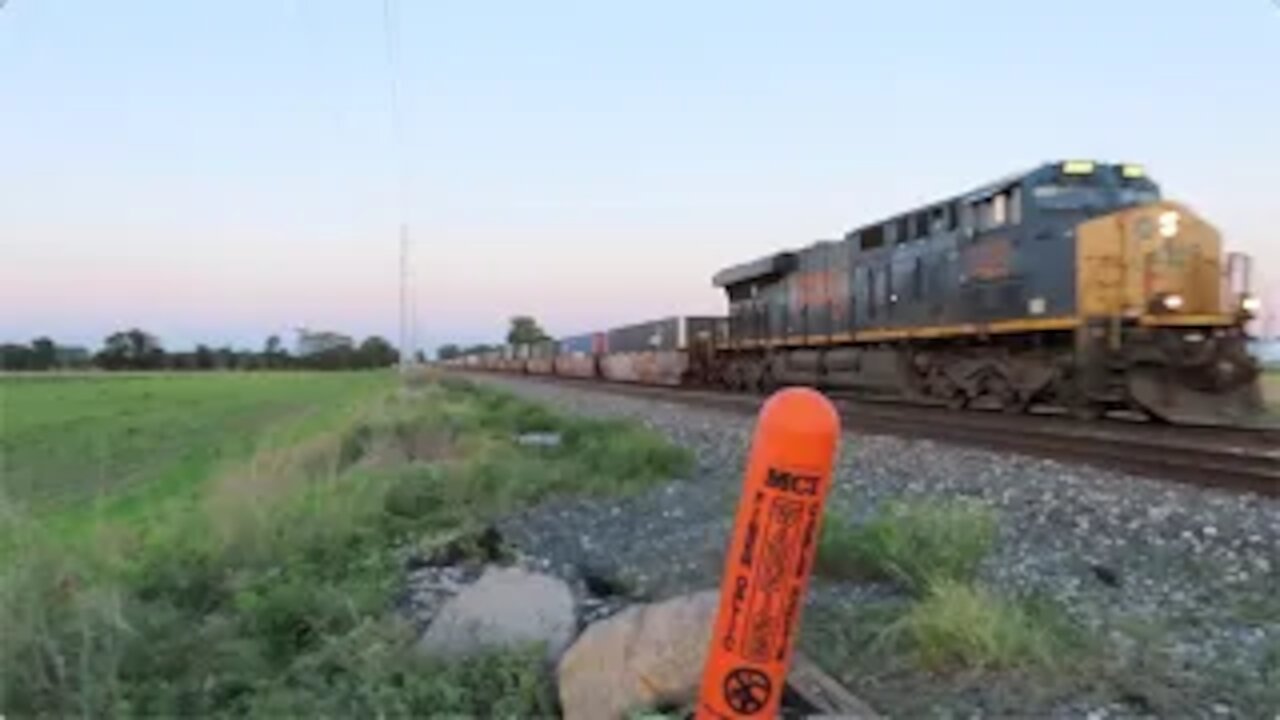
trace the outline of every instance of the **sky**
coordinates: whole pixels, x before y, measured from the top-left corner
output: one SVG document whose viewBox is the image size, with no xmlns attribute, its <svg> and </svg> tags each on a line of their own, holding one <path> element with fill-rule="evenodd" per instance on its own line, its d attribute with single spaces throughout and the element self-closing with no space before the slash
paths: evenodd
<svg viewBox="0 0 1280 720">
<path fill-rule="evenodd" d="M 418 345 L 497 340 L 512 313 L 532 313 L 556 336 L 669 315 L 723 312 L 723 298 L 709 283 L 715 270 L 785 247 L 797 247 L 1050 159 L 1081 157 L 1142 163 L 1170 198 L 1185 202 L 1220 228 L 1229 247 L 1255 255 L 1255 274 L 1280 283 L 1276 193 L 1280 184 L 1280 9 L 1268 0 L 1108 0 L 861 3 L 844 0 L 727 0 L 623 2 L 388 0 L 389 24 L 378 0 L 223 0 L 219 2 L 0 0 L 0 340 L 24 340 L 39 334 L 96 346 L 111 330 L 140 325 L 177 349 L 201 342 L 259 348 L 267 335 L 305 327 L 397 337 L 399 225 L 409 228 Z"/>
</svg>

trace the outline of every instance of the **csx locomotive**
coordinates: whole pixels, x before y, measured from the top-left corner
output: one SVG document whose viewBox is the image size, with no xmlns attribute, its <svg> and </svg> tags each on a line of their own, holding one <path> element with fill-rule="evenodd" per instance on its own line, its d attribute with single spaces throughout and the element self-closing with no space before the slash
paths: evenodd
<svg viewBox="0 0 1280 720">
<path fill-rule="evenodd" d="M 1049 163 L 796 250 L 783 251 L 720 271 L 712 280 L 728 297 L 728 318 L 674 318 L 461 361 L 470 365 L 641 382 L 716 385 L 747 391 L 766 391 L 780 384 L 804 384 L 835 391 L 943 405 L 1021 411 L 1033 406 L 1057 406 L 1087 417 L 1122 408 L 1167 421 L 1199 424 L 1246 421 L 1262 412 L 1257 363 L 1247 354 L 1245 325 L 1259 305 L 1249 291 L 1249 258 L 1224 252 L 1218 230 L 1183 204 L 1162 199 L 1159 188 L 1138 165 L 1073 160 Z"/>
</svg>

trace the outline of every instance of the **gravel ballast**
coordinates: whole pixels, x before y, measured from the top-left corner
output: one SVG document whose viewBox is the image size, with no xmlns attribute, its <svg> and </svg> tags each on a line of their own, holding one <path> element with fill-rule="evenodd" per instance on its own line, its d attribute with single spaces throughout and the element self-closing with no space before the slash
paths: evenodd
<svg viewBox="0 0 1280 720">
<path fill-rule="evenodd" d="M 1083 684 L 1065 693 L 1007 693 L 1008 682 L 977 683 L 923 675 L 871 682 L 845 675 L 844 681 L 887 715 L 1107 717 L 1176 714 L 1197 717 L 1274 717 L 1280 710 L 1276 684 L 1280 678 L 1280 500 L 1188 486 L 1048 460 L 902 438 L 845 433 L 829 509 L 858 523 L 891 498 L 975 498 L 996 511 L 999 539 L 980 571 L 980 581 L 1006 596 L 1047 596 L 1062 606 L 1074 622 L 1104 647 L 1110 682 Z M 480 380 L 577 415 L 635 418 L 696 454 L 695 471 L 634 498 L 553 501 L 503 520 L 498 527 L 505 540 L 549 570 L 582 585 L 583 578 L 634 599 L 656 599 L 716 586 L 753 420 L 745 415 L 613 394 L 583 385 L 485 375 Z M 809 606 L 856 606 L 874 587 L 817 582 Z"/>
</svg>

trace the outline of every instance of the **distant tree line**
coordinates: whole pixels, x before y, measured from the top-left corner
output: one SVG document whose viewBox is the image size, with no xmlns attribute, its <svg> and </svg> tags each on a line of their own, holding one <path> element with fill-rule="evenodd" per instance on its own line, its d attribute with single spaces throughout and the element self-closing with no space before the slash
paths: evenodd
<svg viewBox="0 0 1280 720">
<path fill-rule="evenodd" d="M 338 370 L 390 367 L 399 361 L 399 352 L 381 336 L 371 336 L 357 344 L 347 336 L 335 333 L 300 331 L 297 350 L 292 353 L 286 349 L 278 335 L 270 335 L 260 351 L 199 344 L 191 351 L 166 351 L 158 337 L 141 329 L 132 328 L 109 334 L 95 353 L 82 347 L 60 346 L 49 337 L 39 337 L 28 344 L 10 343 L 0 344 L 0 370 L 25 371 L 96 368 L 108 371 L 127 370 L 232 370 L 299 369 Z"/>
<path fill-rule="evenodd" d="M 526 315 L 519 315 L 510 318 L 506 342 L 511 345 L 533 344 L 551 339 L 534 318 Z M 448 360 L 461 356 L 483 353 L 488 351 L 501 349 L 503 345 L 478 344 L 466 346 L 451 343 L 438 346 L 436 354 L 439 360 Z"/>
<path fill-rule="evenodd" d="M 478 344 L 465 346 L 451 343 L 447 343 L 438 347 L 436 354 L 439 360 L 447 360 L 462 356 L 487 352 L 491 350 L 501 349 L 502 345 L 496 345 Z"/>
</svg>

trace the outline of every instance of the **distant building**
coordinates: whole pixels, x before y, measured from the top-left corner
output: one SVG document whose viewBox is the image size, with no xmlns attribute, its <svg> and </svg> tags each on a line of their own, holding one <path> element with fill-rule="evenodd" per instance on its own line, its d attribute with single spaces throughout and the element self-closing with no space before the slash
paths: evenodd
<svg viewBox="0 0 1280 720">
<path fill-rule="evenodd" d="M 351 337 L 338 333 L 323 331 L 314 332 L 303 329 L 298 331 L 296 350 L 298 356 L 303 357 L 340 349 L 354 349 L 354 342 Z"/>
<path fill-rule="evenodd" d="M 84 367 L 90 364 L 91 356 L 89 350 L 83 347 L 75 346 L 55 346 L 55 362 L 56 366 L 66 368 Z"/>
</svg>

